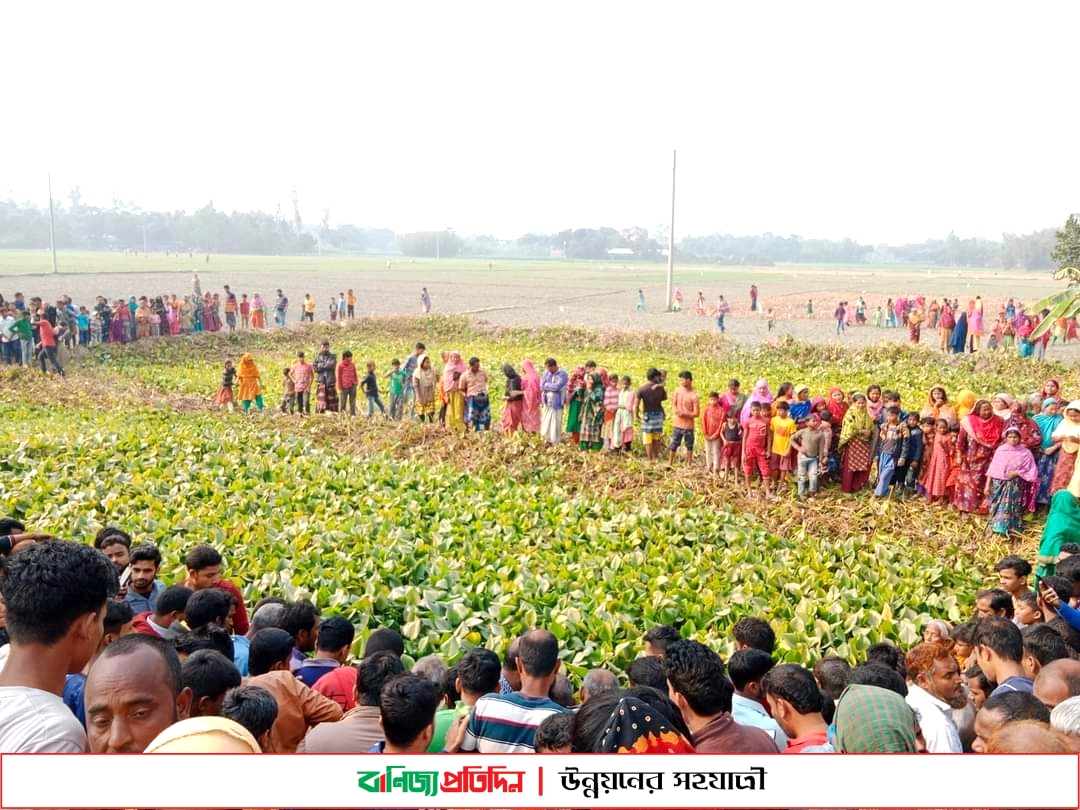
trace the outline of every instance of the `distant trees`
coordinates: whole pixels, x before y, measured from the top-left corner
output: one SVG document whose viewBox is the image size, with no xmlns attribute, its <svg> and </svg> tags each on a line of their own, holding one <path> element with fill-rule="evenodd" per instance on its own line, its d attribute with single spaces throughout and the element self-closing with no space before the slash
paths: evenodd
<svg viewBox="0 0 1080 810">
<path fill-rule="evenodd" d="M 664 225 L 651 232 L 640 225 L 618 230 L 609 227 L 569 229 L 549 234 L 530 232 L 514 240 L 501 240 L 489 235 L 462 237 L 452 231 L 424 231 L 398 235 L 388 229 L 361 228 L 347 223 L 331 228 L 329 210 L 323 210 L 319 223 L 305 226 L 295 188 L 290 194 L 291 218 L 278 205 L 275 213 L 219 211 L 211 201 L 193 212 L 148 212 L 129 202 L 114 200 L 108 208 L 85 205 L 79 187 L 70 190 L 66 205 L 56 200 L 56 246 L 62 249 L 182 251 L 261 254 L 307 254 L 315 251 L 397 253 L 419 257 L 506 257 L 605 260 L 617 249 L 619 261 L 662 259 L 668 242 Z M 1060 235 L 1050 228 L 1027 234 L 1003 234 L 1001 241 L 973 238 L 964 239 L 951 232 L 943 238 L 896 246 L 862 244 L 851 239 L 831 240 L 771 234 L 739 236 L 720 233 L 683 237 L 676 245 L 677 260 L 749 265 L 767 265 L 777 263 L 889 263 L 960 267 L 992 267 L 1032 269 L 1080 265 L 1080 224 L 1072 216 Z M 47 248 L 49 244 L 49 209 L 0 199 L 0 248 Z M 1067 262 L 1059 256 L 1074 256 Z"/>
</svg>

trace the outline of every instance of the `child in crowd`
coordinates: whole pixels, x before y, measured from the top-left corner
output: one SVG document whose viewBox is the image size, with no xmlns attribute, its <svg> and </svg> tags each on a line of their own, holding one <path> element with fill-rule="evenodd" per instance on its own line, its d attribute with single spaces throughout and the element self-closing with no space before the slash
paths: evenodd
<svg viewBox="0 0 1080 810">
<path fill-rule="evenodd" d="M 401 420 L 403 411 L 405 388 L 405 374 L 402 370 L 400 361 L 396 358 L 391 361 L 391 369 L 387 374 L 389 381 L 390 409 L 390 420 Z"/>
<path fill-rule="evenodd" d="M 726 478 L 729 470 L 737 481 L 742 456 L 743 430 L 739 422 L 739 415 L 737 411 L 732 410 L 727 413 L 721 433 L 721 438 L 723 446 L 721 452 L 721 478 Z"/>
<path fill-rule="evenodd" d="M 283 396 L 280 407 L 282 413 L 293 414 L 295 407 L 296 399 L 295 384 L 291 375 L 291 369 L 285 366 L 284 371 Z"/>
<path fill-rule="evenodd" d="M 85 306 L 81 306 L 76 317 L 78 333 L 78 345 L 86 347 L 90 345 L 90 316 L 89 312 Z"/>
<path fill-rule="evenodd" d="M 607 377 L 604 393 L 603 403 L 604 411 L 603 422 L 601 430 L 601 436 L 603 443 L 603 450 L 608 451 L 621 449 L 621 441 L 614 440 L 615 417 L 618 411 L 620 392 L 618 375 L 614 372 L 610 372 Z"/>
<path fill-rule="evenodd" d="M 900 407 L 893 405 L 885 409 L 885 420 L 879 431 L 878 452 L 878 482 L 874 492 L 876 497 L 884 497 L 888 496 L 898 468 L 906 466 L 909 449 L 909 430 L 900 420 Z"/>
<path fill-rule="evenodd" d="M 924 435 L 925 455 L 926 460 L 921 481 L 929 504 L 938 501 L 948 501 L 951 497 L 948 485 L 950 471 L 955 462 L 955 445 L 953 436 L 950 431 L 950 425 L 948 419 L 938 419 L 934 424 L 934 431 Z"/>
<path fill-rule="evenodd" d="M 898 466 L 894 477 L 895 487 L 900 498 L 904 498 L 914 494 L 916 483 L 922 468 L 924 449 L 924 436 L 919 413 L 914 410 L 907 415 L 906 425 L 909 432 L 909 445 L 904 464 Z M 926 421 L 933 423 L 933 417 L 927 417 Z"/>
<path fill-rule="evenodd" d="M 766 313 L 767 321 L 767 331 L 772 332 L 775 327 L 775 317 L 773 309 L 769 307 Z"/>
<path fill-rule="evenodd" d="M 231 360 L 225 360 L 221 386 L 215 396 L 214 401 L 216 405 L 223 407 L 229 412 L 233 412 L 234 408 L 234 399 L 233 388 L 235 383 L 236 371 Z"/>
<path fill-rule="evenodd" d="M 755 401 L 751 403 L 750 416 L 744 433 L 745 455 L 743 464 L 747 482 L 748 496 L 752 495 L 754 473 L 755 469 L 760 472 L 764 497 L 769 498 L 771 494 L 771 481 L 768 449 L 770 420 L 761 403 Z"/>
<path fill-rule="evenodd" d="M 706 468 L 708 473 L 719 473 L 721 466 L 722 434 L 725 416 L 718 392 L 714 391 L 709 394 L 707 406 L 702 414 L 702 424 L 706 447 Z"/>
<path fill-rule="evenodd" d="M 828 436 L 821 428 L 822 420 L 819 414 L 811 413 L 807 426 L 795 432 L 791 439 L 791 446 L 797 452 L 798 466 L 797 491 L 799 499 L 805 498 L 807 485 L 809 481 L 809 494 L 813 497 L 817 492 L 818 486 L 819 470 L 827 466 Z"/>
<path fill-rule="evenodd" d="M 1037 594 L 1033 591 L 1026 591 L 1014 598 L 1014 618 L 1017 623 L 1024 627 L 1043 622 L 1045 618 L 1039 603 Z"/>
<path fill-rule="evenodd" d="M 388 415 L 380 398 L 378 383 L 375 371 L 377 365 L 372 361 L 368 361 L 366 365 L 366 374 L 361 383 L 361 386 L 367 400 L 367 414 L 369 419 L 373 417 L 376 406 L 381 414 L 385 419 Z"/>
<path fill-rule="evenodd" d="M 241 326 L 242 329 L 246 330 L 250 328 L 251 304 L 246 293 L 241 295 L 241 299 L 239 305 L 239 310 Z"/>
<path fill-rule="evenodd" d="M 781 401 L 776 405 L 777 413 L 770 421 L 769 460 L 773 477 L 777 478 L 781 488 L 787 484 L 789 475 L 793 468 L 793 463 L 791 449 L 791 438 L 796 431 L 795 421 L 789 417 L 789 406 L 787 402 Z"/>
<path fill-rule="evenodd" d="M 555 753 L 568 754 L 572 752 L 572 742 L 575 714 L 567 711 L 547 716 L 536 729 L 534 741 L 534 749 L 536 753 Z"/>
</svg>

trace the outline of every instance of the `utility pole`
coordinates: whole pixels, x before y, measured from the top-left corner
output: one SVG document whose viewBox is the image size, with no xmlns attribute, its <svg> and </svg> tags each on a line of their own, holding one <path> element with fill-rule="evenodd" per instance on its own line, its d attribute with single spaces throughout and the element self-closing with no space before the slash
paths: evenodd
<svg viewBox="0 0 1080 810">
<path fill-rule="evenodd" d="M 440 260 L 440 233 L 436 231 L 435 238 L 435 256 L 436 260 Z"/>
<path fill-rule="evenodd" d="M 52 256 L 53 274 L 58 273 L 55 239 L 55 232 L 54 211 L 53 200 L 51 192 L 51 175 L 48 175 L 48 182 L 49 203 L 50 223 L 50 243 Z"/>
<path fill-rule="evenodd" d="M 673 149 L 672 182 L 671 209 L 671 215 L 668 244 L 668 256 L 666 300 L 667 311 L 671 311 L 673 304 L 673 276 L 674 254 L 674 232 L 675 210 L 675 184 L 676 162 L 676 151 Z"/>
</svg>

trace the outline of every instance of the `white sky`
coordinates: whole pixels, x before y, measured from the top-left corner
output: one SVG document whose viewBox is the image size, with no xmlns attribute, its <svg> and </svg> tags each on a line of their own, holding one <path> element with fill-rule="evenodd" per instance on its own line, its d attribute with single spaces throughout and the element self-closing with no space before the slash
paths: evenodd
<svg viewBox="0 0 1080 810">
<path fill-rule="evenodd" d="M 1076 155 L 1080 69 L 1075 48 L 1080 2 L 917 2 L 561 2 L 216 2 L 3 3 L 0 7 L 0 195 L 45 202 L 47 172 L 58 197 L 77 184 L 88 203 L 108 205 L 114 195 L 150 210 L 195 209 L 211 198 L 220 210 L 290 210 L 289 190 L 296 185 L 305 221 L 316 222 L 327 207 L 333 221 L 406 230 L 443 228 L 515 238 L 523 233 L 605 225 L 655 227 L 669 217 L 671 148 L 679 148 L 677 234 L 772 232 L 875 242 L 919 241 L 949 232 L 992 237 L 1057 225 L 1080 206 Z"/>
</svg>

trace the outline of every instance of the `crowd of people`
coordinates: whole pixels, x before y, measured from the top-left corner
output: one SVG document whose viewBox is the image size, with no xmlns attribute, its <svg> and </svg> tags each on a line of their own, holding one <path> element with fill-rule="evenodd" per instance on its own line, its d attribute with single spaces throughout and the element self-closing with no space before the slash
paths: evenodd
<svg viewBox="0 0 1080 810">
<path fill-rule="evenodd" d="M 816 396 L 808 384 L 781 383 L 775 394 L 762 378 L 748 395 L 737 378 L 702 397 L 691 371 L 681 371 L 669 396 L 667 372 L 650 367 L 642 385 L 588 360 L 567 373 L 553 357 L 545 361 L 542 374 L 528 358 L 518 367 L 503 364 L 501 397 L 477 356 L 464 361 L 461 351 L 442 352 L 441 366 L 434 365 L 425 344 L 418 342 L 404 363 L 395 358 L 381 371 L 375 361 L 366 361 L 362 372 L 348 349 L 339 358 L 326 340 L 310 363 L 304 351 L 282 369 L 281 412 L 311 414 L 313 393 L 316 412 L 357 416 L 357 393 L 363 393 L 367 416 L 437 423 L 460 434 L 491 429 L 494 398 L 501 404 L 500 426 L 507 436 L 520 431 L 541 435 L 550 445 L 566 441 L 584 450 L 630 453 L 638 437 L 647 459 L 693 464 L 700 439 L 704 442 L 704 473 L 767 498 L 793 488 L 797 498 L 814 497 L 826 481 L 848 494 L 871 488 L 875 497 L 921 498 L 971 514 L 988 516 L 988 531 L 1007 537 L 1022 530 L 1025 519 L 1043 508 L 1050 512 L 1050 529 L 1056 537 L 1080 530 L 1070 486 L 1080 448 L 1080 399 L 1068 400 L 1056 379 L 1047 379 L 1039 391 L 1013 395 L 1003 392 L 981 397 L 965 389 L 953 400 L 943 385 L 932 386 L 924 403 L 904 406 L 899 393 L 873 384 L 864 391 L 834 387 Z M 263 378 L 251 354 L 243 354 L 237 367 L 227 361 L 215 401 L 224 407 L 265 408 Z M 664 436 L 668 420 L 665 403 L 670 405 L 671 438 Z"/>
<path fill-rule="evenodd" d="M 904 651 L 888 641 L 874 644 L 857 664 L 829 654 L 816 661 L 778 662 L 775 631 L 766 617 L 742 617 L 732 628 L 735 651 L 725 662 L 708 640 L 684 638 L 676 626 L 642 627 L 640 654 L 622 673 L 605 664 L 576 679 L 565 673 L 556 636 L 542 627 L 508 634 L 500 649 L 470 648 L 452 661 L 433 654 L 412 661 L 401 635 L 391 626 L 368 631 L 359 657 L 356 627 L 342 615 L 326 615 L 311 601 L 264 597 L 249 611 L 239 586 L 222 575 L 227 562 L 216 548 L 201 544 L 186 551 L 183 579 L 167 586 L 158 576 L 167 565 L 160 550 L 114 526 L 100 530 L 92 546 L 31 532 L 15 519 L 0 520 L 0 606 L 0 753 L 433 753 L 448 752 L 751 753 L 1080 752 L 1080 574 L 1080 544 L 1062 546 L 1055 573 L 1030 582 L 1032 563 L 1015 555 L 1003 558 L 986 575 L 997 586 L 976 592 L 971 620 L 955 627 L 941 620 L 927 621 L 922 642 Z"/>
</svg>

